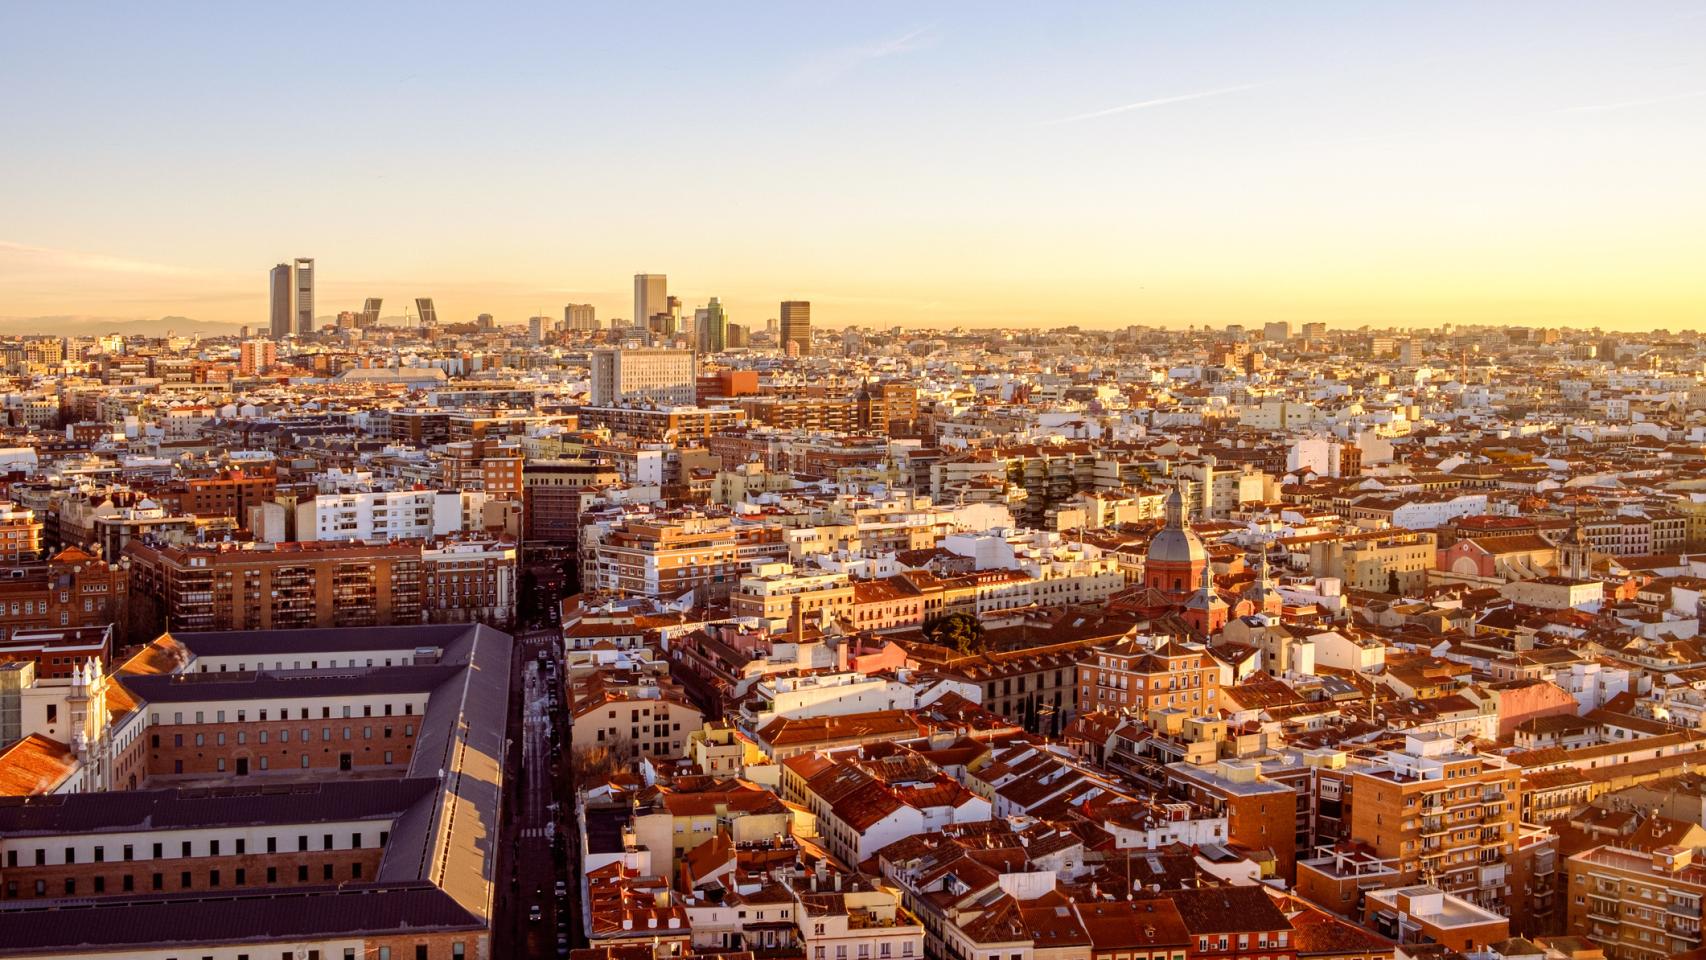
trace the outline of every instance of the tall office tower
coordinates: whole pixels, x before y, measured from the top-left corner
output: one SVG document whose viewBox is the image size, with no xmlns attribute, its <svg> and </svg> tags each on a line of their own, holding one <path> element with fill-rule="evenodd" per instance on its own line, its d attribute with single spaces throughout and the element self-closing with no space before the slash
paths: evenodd
<svg viewBox="0 0 1706 960">
<path fill-rule="evenodd" d="M 695 333 L 700 352 L 707 354 L 722 352 L 727 346 L 727 316 L 717 297 L 712 297 L 706 307 L 700 308 L 695 312 Z"/>
<path fill-rule="evenodd" d="M 536 344 L 543 342 L 546 331 L 546 318 L 542 316 L 535 316 L 530 318 L 529 323 L 529 337 L 532 342 Z"/>
<path fill-rule="evenodd" d="M 798 344 L 798 356 L 807 356 L 811 354 L 810 313 L 810 301 L 783 301 L 780 306 L 780 329 L 782 345 L 785 349 L 790 340 Z"/>
<path fill-rule="evenodd" d="M 576 331 L 591 331 L 599 328 L 594 306 L 590 304 L 571 304 L 566 305 L 564 312 L 564 324 L 566 329 Z"/>
<path fill-rule="evenodd" d="M 641 329 L 649 329 L 652 315 L 667 311 L 667 276 L 660 274 L 636 274 L 634 280 L 634 311 L 630 326 Z"/>
<path fill-rule="evenodd" d="M 437 326 L 437 320 L 435 304 L 431 297 L 425 298 L 416 298 L 415 303 L 421 326 Z"/>
<path fill-rule="evenodd" d="M 295 279 L 294 285 L 295 295 L 295 322 L 296 332 L 300 335 L 313 334 L 315 318 L 315 261 L 311 258 L 296 258 L 294 265 Z"/>
<path fill-rule="evenodd" d="M 696 379 L 692 352 L 684 350 L 640 348 L 636 349 L 601 348 L 593 351 L 591 369 L 591 403 L 595 406 L 610 406 L 645 401 L 664 406 L 693 405 L 696 397 Z"/>
<path fill-rule="evenodd" d="M 270 270 L 270 336 L 276 340 L 281 340 L 290 335 L 294 313 L 292 295 L 293 275 L 290 263 L 280 263 Z"/>
<path fill-rule="evenodd" d="M 778 336 L 780 332 L 780 327 L 778 318 L 772 317 L 766 320 L 765 333 L 773 338 Z"/>
<path fill-rule="evenodd" d="M 679 298 L 674 295 L 667 297 L 665 318 L 660 331 L 665 337 L 674 337 L 679 331 L 682 305 Z"/>
<path fill-rule="evenodd" d="M 1263 333 L 1263 339 L 1272 342 L 1285 342 L 1290 339 L 1291 331 L 1290 323 L 1286 321 L 1273 321 L 1264 324 Z"/>
<path fill-rule="evenodd" d="M 371 327 L 376 325 L 379 320 L 382 302 L 382 298 L 370 297 L 365 300 L 359 323 L 363 327 Z"/>
<path fill-rule="evenodd" d="M 730 349 L 744 348 L 748 346 L 748 331 L 742 324 L 728 323 L 725 328 L 725 335 L 726 347 Z"/>
</svg>

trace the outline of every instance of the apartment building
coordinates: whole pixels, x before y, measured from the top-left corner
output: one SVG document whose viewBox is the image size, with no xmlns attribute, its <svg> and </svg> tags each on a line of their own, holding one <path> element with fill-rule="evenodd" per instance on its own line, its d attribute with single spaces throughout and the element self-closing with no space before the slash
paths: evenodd
<svg viewBox="0 0 1706 960">
<path fill-rule="evenodd" d="M 583 459 L 542 459 L 525 461 L 522 470 L 523 527 L 525 542 L 570 547 L 578 543 L 581 529 L 580 516 L 587 495 L 598 488 L 619 483 L 622 479 L 615 467 L 603 461 Z"/>
<path fill-rule="evenodd" d="M 518 598 L 518 547 L 512 540 L 446 539 L 423 545 L 420 552 L 422 605 L 425 621 L 431 623 L 457 623 L 478 622 L 502 628 L 514 623 Z"/>
<path fill-rule="evenodd" d="M 475 439 L 452 442 L 444 447 L 443 482 L 446 489 L 481 491 L 489 499 L 521 499 L 523 488 L 523 453 L 519 443 L 494 439 Z"/>
<path fill-rule="evenodd" d="M 703 713 L 685 699 L 681 691 L 656 677 L 619 675 L 613 671 L 601 671 L 571 681 L 568 699 L 571 728 L 570 746 L 577 755 L 603 749 L 622 760 L 643 757 L 664 760 L 685 757 L 690 735 L 703 727 Z"/>
<path fill-rule="evenodd" d="M 1566 859 L 1568 934 L 1590 938 L 1604 946 L 1610 960 L 1659 960 L 1701 948 L 1702 899 L 1706 897 L 1706 864 L 1698 862 L 1699 848 L 1666 845 L 1647 850 L 1616 842 L 1582 851 Z"/>
<path fill-rule="evenodd" d="M 122 621 L 129 589 L 129 574 L 126 561 L 108 562 L 74 546 L 57 552 L 45 563 L 22 564 L 11 568 L 12 576 L 0 577 L 0 634 L 14 633 L 19 630 L 98 627 Z"/>
<path fill-rule="evenodd" d="M 1278 542 L 1292 557 L 1293 568 L 1310 570 L 1317 575 L 1340 578 L 1346 589 L 1389 593 L 1395 584 L 1400 593 L 1418 593 L 1427 583 L 1427 573 L 1437 563 L 1436 536 L 1432 531 L 1379 530 L 1358 534 L 1333 533 L 1284 538 Z"/>
<path fill-rule="evenodd" d="M 1094 649 L 1078 660 L 1078 701 L 1080 710 L 1133 710 L 1145 716 L 1155 712 L 1173 712 L 1192 717 L 1215 717 L 1219 712 L 1220 666 L 1201 644 L 1156 637 L 1133 636 L 1106 647 Z"/>
<path fill-rule="evenodd" d="M 1520 767 L 1496 757 L 1460 752 L 1453 737 L 1436 733 L 1407 734 L 1402 750 L 1387 750 L 1369 765 L 1345 768 L 1343 780 L 1348 794 L 1348 838 L 1367 846 L 1377 858 L 1397 861 L 1402 885 L 1426 884 L 1491 910 L 1503 910 L 1513 891 L 1507 867 L 1517 848 Z"/>
<path fill-rule="evenodd" d="M 845 572 L 800 570 L 787 563 L 760 564 L 749 574 L 741 575 L 730 597 L 730 611 L 733 616 L 758 618 L 768 621 L 773 631 L 784 631 L 791 620 L 816 620 L 826 616 L 837 619 L 850 616 L 855 602 L 854 585 Z"/>
<path fill-rule="evenodd" d="M 15 564 L 39 560 L 42 549 L 43 524 L 34 511 L 20 506 L 9 500 L 0 500 L 0 563 Z"/>
<path fill-rule="evenodd" d="M 277 478 L 273 468 L 263 468 L 226 470 L 212 476 L 188 478 L 150 491 L 151 497 L 169 511 L 189 514 L 199 518 L 232 517 L 241 521 L 246 520 L 249 508 L 274 500 L 277 490 Z"/>
<path fill-rule="evenodd" d="M 463 495 L 455 490 L 414 490 L 370 491 L 322 494 L 304 500 L 296 505 L 296 531 L 300 540 L 376 540 L 425 539 L 458 533 L 462 528 Z"/>
<path fill-rule="evenodd" d="M 582 428 L 604 428 L 615 434 L 652 442 L 702 440 L 720 432 L 741 426 L 746 420 L 746 413 L 740 409 L 679 406 L 652 408 L 601 406 L 585 406 L 577 411 Z"/>
<path fill-rule="evenodd" d="M 736 581 L 740 565 L 737 560 L 742 539 L 727 518 L 692 516 L 675 519 L 627 519 L 604 531 L 584 530 L 589 539 L 582 544 L 582 586 L 621 597 L 674 598 L 689 590 L 703 590 L 708 597 L 728 596 Z"/>
</svg>

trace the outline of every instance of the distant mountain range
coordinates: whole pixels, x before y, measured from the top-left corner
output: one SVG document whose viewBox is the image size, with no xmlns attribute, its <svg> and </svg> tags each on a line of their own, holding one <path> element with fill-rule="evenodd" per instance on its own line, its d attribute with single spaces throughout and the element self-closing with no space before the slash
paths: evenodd
<svg viewBox="0 0 1706 960">
<path fill-rule="evenodd" d="M 167 316 L 156 319 L 125 319 L 109 317 L 63 315 L 56 316 L 20 317 L 12 316 L 0 317 L 0 335 L 37 335 L 92 336 L 111 334 L 150 336 L 163 336 L 169 331 L 178 335 L 220 336 L 238 334 L 242 325 L 197 320 L 180 316 Z"/>
</svg>

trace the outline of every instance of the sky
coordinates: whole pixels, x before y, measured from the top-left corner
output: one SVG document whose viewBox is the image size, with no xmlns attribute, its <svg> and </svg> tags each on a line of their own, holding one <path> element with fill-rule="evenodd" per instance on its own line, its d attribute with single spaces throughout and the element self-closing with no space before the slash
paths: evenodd
<svg viewBox="0 0 1706 960">
<path fill-rule="evenodd" d="M 444 322 L 492 312 L 502 324 L 592 301 L 603 319 L 631 314 L 633 273 L 666 273 L 688 310 L 718 295 L 736 322 L 762 326 L 783 299 L 811 299 L 818 326 L 1122 326 L 1324 321 L 1337 326 L 1498 322 L 1642 329 L 1706 325 L 1706 3 L 1447 2 L 666 4 L 154 3 L 0 5 L 0 317 L 190 318 L 265 326 L 267 269 L 294 256 L 316 257 L 322 316 L 382 295 L 388 316 L 416 296 L 434 296 Z"/>
</svg>

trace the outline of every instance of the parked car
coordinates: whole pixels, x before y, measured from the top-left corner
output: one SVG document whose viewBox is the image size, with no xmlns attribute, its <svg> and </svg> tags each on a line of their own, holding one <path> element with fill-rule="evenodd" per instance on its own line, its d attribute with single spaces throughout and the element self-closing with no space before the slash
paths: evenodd
<svg viewBox="0 0 1706 960">
<path fill-rule="evenodd" d="M 534 903 L 530 905 L 528 918 L 530 922 L 539 922 L 542 918 L 542 911 L 539 903 Z"/>
</svg>

